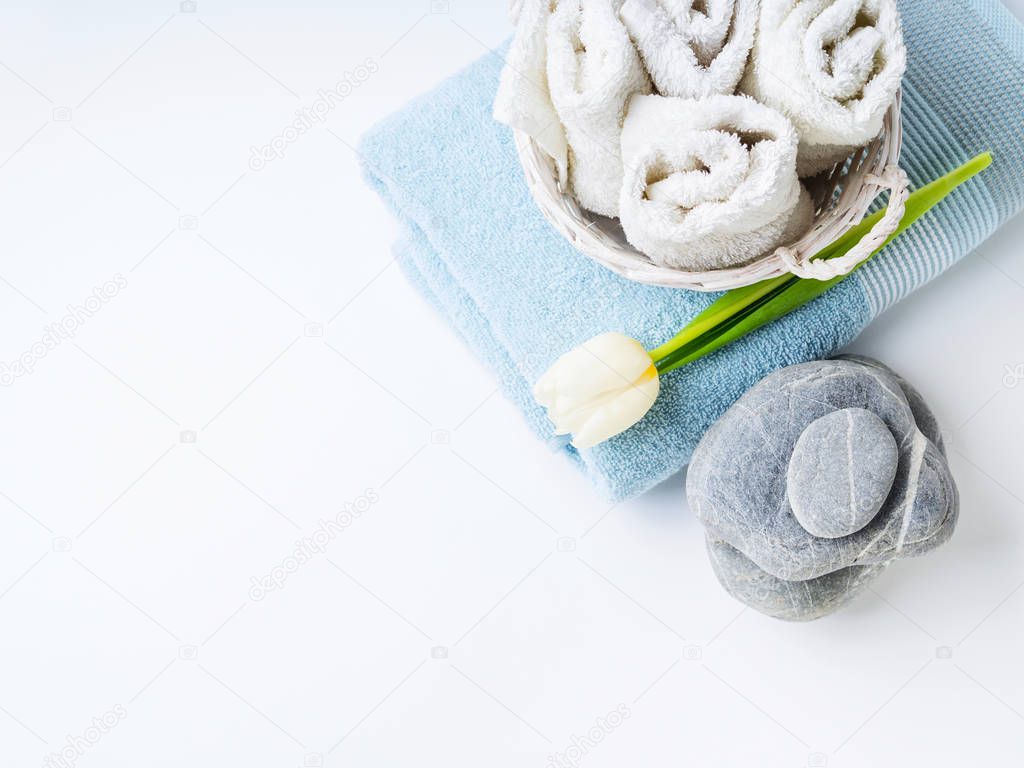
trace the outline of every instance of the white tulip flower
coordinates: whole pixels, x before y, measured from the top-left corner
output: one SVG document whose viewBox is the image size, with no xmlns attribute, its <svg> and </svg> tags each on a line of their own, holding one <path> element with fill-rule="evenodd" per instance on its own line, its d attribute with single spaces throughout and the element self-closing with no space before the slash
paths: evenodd
<svg viewBox="0 0 1024 768">
<path fill-rule="evenodd" d="M 654 404 L 660 389 L 658 372 L 650 354 L 639 342 L 620 333 L 606 333 L 595 337 L 559 358 L 534 386 L 534 397 L 545 407 L 558 435 L 573 433 L 572 444 L 577 448 L 589 448 L 622 432 L 638 422 Z"/>
</svg>

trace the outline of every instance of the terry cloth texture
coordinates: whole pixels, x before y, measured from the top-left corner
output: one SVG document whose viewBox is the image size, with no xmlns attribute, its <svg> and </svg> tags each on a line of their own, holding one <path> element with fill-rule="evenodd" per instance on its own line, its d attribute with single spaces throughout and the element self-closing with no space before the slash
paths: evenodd
<svg viewBox="0 0 1024 768">
<path fill-rule="evenodd" d="M 854 148 L 864 146 L 880 133 L 885 115 L 893 102 L 906 68 L 907 53 L 900 27 L 900 16 L 894 0 L 761 0 L 756 44 L 739 90 L 786 114 L 793 122 L 801 136 L 798 170 L 802 177 L 815 175 L 846 159 Z"/>
<path fill-rule="evenodd" d="M 621 137 L 625 171 L 619 209 L 621 225 L 629 242 L 657 264 L 693 270 L 708 270 L 748 263 L 785 243 L 791 243 L 805 233 L 813 220 L 813 204 L 796 175 L 798 137 L 789 120 L 773 109 L 744 96 L 718 95 L 698 100 L 634 95 Z"/>
</svg>

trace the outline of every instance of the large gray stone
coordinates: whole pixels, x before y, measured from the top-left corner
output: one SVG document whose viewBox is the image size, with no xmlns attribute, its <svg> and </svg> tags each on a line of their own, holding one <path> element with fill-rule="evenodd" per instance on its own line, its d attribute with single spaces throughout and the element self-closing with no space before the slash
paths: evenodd
<svg viewBox="0 0 1024 768">
<path fill-rule="evenodd" d="M 838 356 L 836 360 L 847 360 L 880 370 L 892 377 L 899 385 L 907 399 L 918 428 L 938 449 L 945 457 L 946 451 L 941 428 L 936 417 L 919 391 L 909 382 L 879 361 L 865 356 L 847 354 Z"/>
<path fill-rule="evenodd" d="M 731 593 L 758 610 L 783 618 L 814 618 L 836 608 L 895 558 L 924 553 L 950 537 L 958 515 L 958 494 L 943 453 L 938 425 L 920 395 L 880 362 L 859 358 L 812 362 L 774 372 L 752 388 L 709 430 L 695 451 L 687 477 L 687 492 L 691 507 L 705 527 L 719 579 Z M 837 429 L 847 410 L 868 411 L 872 416 L 856 416 L 859 425 L 845 434 L 875 435 L 875 440 L 837 440 Z M 850 507 L 851 487 L 856 497 L 872 499 L 871 505 Z M 793 456 L 807 428 L 826 418 L 807 433 L 804 455 Z M 893 458 L 887 452 L 895 447 L 895 471 L 888 477 Z M 810 456 L 816 450 L 823 451 L 820 463 Z M 877 425 L 882 425 L 889 438 L 883 439 Z M 790 496 L 797 498 L 798 519 Z M 833 515 L 841 500 L 842 513 Z"/>
<path fill-rule="evenodd" d="M 825 415 L 810 424 L 797 439 L 787 470 L 787 494 L 794 516 L 805 530 L 818 537 L 839 538 L 857 532 L 870 522 L 885 502 L 895 477 L 899 457 L 895 439 L 880 418 L 870 411 L 859 408 L 848 408 Z"/>
<path fill-rule="evenodd" d="M 806 581 L 788 581 L 768 574 L 737 550 L 726 543 L 708 538 L 707 545 L 712 567 L 721 584 L 736 599 L 766 615 L 789 621 L 805 621 L 820 618 L 844 606 L 868 586 L 887 565 L 851 566 Z"/>
</svg>

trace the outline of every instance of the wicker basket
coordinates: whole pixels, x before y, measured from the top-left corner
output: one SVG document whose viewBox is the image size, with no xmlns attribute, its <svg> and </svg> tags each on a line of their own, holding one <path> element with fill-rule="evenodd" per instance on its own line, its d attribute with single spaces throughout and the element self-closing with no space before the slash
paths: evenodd
<svg viewBox="0 0 1024 768">
<path fill-rule="evenodd" d="M 647 284 L 704 291 L 718 291 L 747 285 L 788 273 L 821 281 L 849 273 L 874 252 L 894 232 L 903 216 L 908 192 L 908 179 L 898 165 L 902 142 L 901 97 L 899 93 L 885 116 L 883 131 L 871 144 L 855 153 L 849 162 L 837 166 L 832 172 L 805 182 L 815 203 L 815 220 L 809 231 L 796 242 L 781 247 L 746 265 L 709 271 L 694 272 L 656 265 L 646 256 L 629 245 L 617 220 L 596 215 L 582 209 L 561 184 L 554 161 L 527 134 L 515 131 L 515 142 L 528 186 L 541 212 L 579 251 L 626 278 Z M 813 256 L 861 221 L 882 190 L 890 191 L 886 214 L 860 242 L 843 257 L 827 260 L 812 260 Z"/>
</svg>

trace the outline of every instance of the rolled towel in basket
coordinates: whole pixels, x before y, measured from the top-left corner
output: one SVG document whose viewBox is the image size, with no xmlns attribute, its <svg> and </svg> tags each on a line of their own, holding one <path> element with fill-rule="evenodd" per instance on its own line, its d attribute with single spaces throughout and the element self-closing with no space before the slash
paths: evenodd
<svg viewBox="0 0 1024 768">
<path fill-rule="evenodd" d="M 552 99 L 565 130 L 569 146 L 569 178 L 574 195 L 581 206 L 598 214 L 616 217 L 623 175 L 620 142 L 620 136 L 627 103 L 631 95 L 651 92 L 650 80 L 617 14 L 621 0 L 561 0 L 551 17 L 548 30 L 547 71 Z"/>
<path fill-rule="evenodd" d="M 800 135 L 798 170 L 801 177 L 817 174 L 846 159 L 854 149 L 866 145 L 881 132 L 885 114 L 894 100 L 906 67 L 906 56 L 900 19 L 894 0 L 762 0 L 757 35 L 747 72 L 739 89 L 790 117 Z"/>
<path fill-rule="evenodd" d="M 809 229 L 813 213 L 811 200 L 796 174 L 797 135 L 791 123 L 780 113 L 745 96 L 718 95 L 700 101 L 656 96 L 633 97 L 622 133 L 623 160 L 627 170 L 620 198 L 620 220 L 629 242 L 657 264 L 691 270 L 706 270 L 742 265 L 784 243 L 795 241 Z"/>
<path fill-rule="evenodd" d="M 658 92 L 663 95 L 690 98 L 733 93 L 743 74 L 753 44 L 757 18 L 757 0 L 626 0 L 619 15 L 640 52 Z"/>
<path fill-rule="evenodd" d="M 547 76 L 547 31 L 551 13 L 551 0 L 520 0 L 512 6 L 511 13 L 516 24 L 516 33 L 506 57 L 493 107 L 493 115 L 496 120 L 528 135 L 548 154 L 553 158 L 563 181 L 567 178 L 567 143 L 563 127 L 552 103 Z"/>
</svg>

